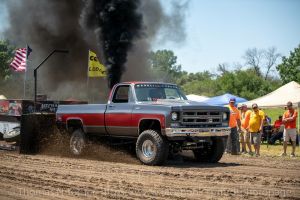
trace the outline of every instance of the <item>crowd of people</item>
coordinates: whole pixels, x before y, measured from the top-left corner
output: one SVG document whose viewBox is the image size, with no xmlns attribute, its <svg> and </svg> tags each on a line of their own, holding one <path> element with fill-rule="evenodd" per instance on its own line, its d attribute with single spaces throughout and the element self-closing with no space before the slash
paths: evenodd
<svg viewBox="0 0 300 200">
<path fill-rule="evenodd" d="M 235 98 L 231 98 L 228 107 L 230 111 L 230 119 L 229 124 L 231 131 L 227 141 L 226 152 L 235 155 L 244 154 L 248 154 L 256 156 L 260 156 L 260 147 L 262 139 L 267 139 L 268 144 L 274 144 L 278 140 L 283 139 L 283 153 L 279 156 L 287 156 L 287 145 L 290 141 L 292 145 L 292 150 L 290 156 L 295 158 L 295 154 L 297 134 L 296 123 L 298 115 L 297 111 L 293 107 L 292 102 L 287 102 L 286 111 L 275 121 L 274 125 L 271 125 L 271 119 L 260 109 L 256 103 L 252 104 L 251 110 L 246 106 L 248 105 L 244 104 L 240 107 L 240 111 L 235 105 L 236 101 Z"/>
</svg>

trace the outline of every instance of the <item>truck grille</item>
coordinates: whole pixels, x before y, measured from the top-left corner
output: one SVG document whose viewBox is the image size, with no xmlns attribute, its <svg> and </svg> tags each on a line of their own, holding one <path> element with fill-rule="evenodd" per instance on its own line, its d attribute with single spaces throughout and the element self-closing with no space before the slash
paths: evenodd
<svg viewBox="0 0 300 200">
<path fill-rule="evenodd" d="M 213 111 L 183 111 L 182 114 L 182 119 L 181 117 L 182 123 L 183 125 L 192 126 L 212 126 L 217 125 L 222 123 L 222 114 L 221 112 Z"/>
</svg>

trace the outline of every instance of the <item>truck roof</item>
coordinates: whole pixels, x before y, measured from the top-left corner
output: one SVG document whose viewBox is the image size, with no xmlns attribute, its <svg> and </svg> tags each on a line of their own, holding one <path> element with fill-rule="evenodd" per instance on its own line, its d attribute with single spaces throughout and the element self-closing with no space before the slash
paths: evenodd
<svg viewBox="0 0 300 200">
<path fill-rule="evenodd" d="M 173 83 L 158 82 L 144 81 L 129 81 L 127 82 L 121 82 L 120 84 L 124 83 L 127 84 L 162 84 L 177 85 Z"/>
</svg>

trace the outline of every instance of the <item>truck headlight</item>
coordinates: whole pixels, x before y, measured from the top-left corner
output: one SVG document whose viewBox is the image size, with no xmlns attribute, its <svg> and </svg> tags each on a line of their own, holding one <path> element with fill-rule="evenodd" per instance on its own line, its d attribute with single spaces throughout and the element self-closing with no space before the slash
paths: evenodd
<svg viewBox="0 0 300 200">
<path fill-rule="evenodd" d="M 226 112 L 224 112 L 223 115 L 223 121 L 228 119 L 228 116 Z"/>
<path fill-rule="evenodd" d="M 174 122 L 175 121 L 179 119 L 179 116 L 177 112 L 172 112 L 171 114 L 171 118 Z"/>
</svg>

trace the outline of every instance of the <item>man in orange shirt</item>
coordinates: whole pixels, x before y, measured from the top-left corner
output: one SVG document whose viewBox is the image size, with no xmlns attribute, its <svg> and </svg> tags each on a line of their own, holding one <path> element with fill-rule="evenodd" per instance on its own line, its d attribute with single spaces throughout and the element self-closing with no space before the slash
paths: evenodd
<svg viewBox="0 0 300 200">
<path fill-rule="evenodd" d="M 241 109 L 241 124 L 242 130 L 240 134 L 240 142 L 242 145 L 242 153 L 247 153 L 246 147 L 246 143 L 249 150 L 249 154 L 252 155 L 252 150 L 250 142 L 250 138 L 249 127 L 249 123 L 251 111 L 249 110 L 248 109 L 246 104 L 242 104 Z"/>
<path fill-rule="evenodd" d="M 241 127 L 240 114 L 239 110 L 235 107 L 235 102 L 236 102 L 235 98 L 231 98 L 228 105 L 230 112 L 230 116 L 229 125 L 231 129 L 231 131 L 227 141 L 227 153 L 231 153 L 233 155 L 238 155 L 239 151 L 239 145 L 238 134 L 238 130 L 240 133 Z"/>
<path fill-rule="evenodd" d="M 293 147 L 292 146 L 292 150 L 291 157 L 295 157 L 296 139 L 297 135 L 296 126 L 296 122 L 298 113 L 297 112 L 293 107 L 293 106 L 292 102 L 287 102 L 287 111 L 284 112 L 282 121 L 285 127 L 284 129 L 283 136 L 284 141 L 283 144 L 283 148 L 284 152 L 280 155 L 282 156 L 286 156 L 287 142 L 291 139 Z"/>
</svg>

